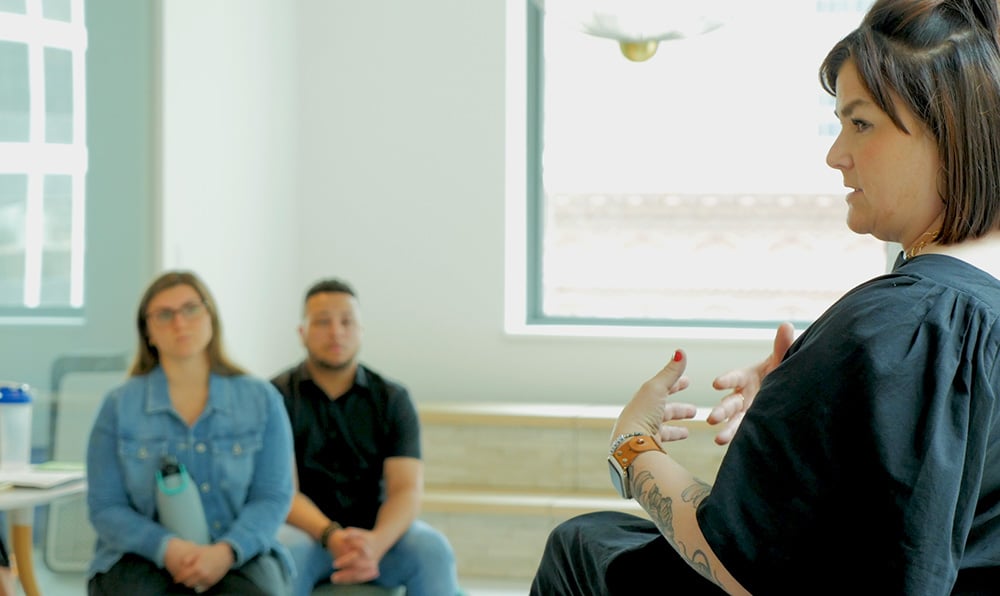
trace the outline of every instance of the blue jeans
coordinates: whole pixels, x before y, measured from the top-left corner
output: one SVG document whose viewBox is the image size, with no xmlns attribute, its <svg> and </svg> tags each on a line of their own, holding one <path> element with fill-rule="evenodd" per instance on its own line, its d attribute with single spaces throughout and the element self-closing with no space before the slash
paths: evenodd
<svg viewBox="0 0 1000 596">
<path fill-rule="evenodd" d="M 379 563 L 380 576 L 371 583 L 387 587 L 405 586 L 407 596 L 444 596 L 457 595 L 459 591 L 454 554 L 449 543 L 444 535 L 424 522 L 417 520 L 385 554 Z M 297 571 L 293 581 L 293 596 L 308 596 L 317 584 L 329 582 L 329 578 L 333 571 L 333 562 L 331 554 L 309 535 L 298 528 L 285 524 L 279 529 L 278 538 L 290 550 Z"/>
</svg>

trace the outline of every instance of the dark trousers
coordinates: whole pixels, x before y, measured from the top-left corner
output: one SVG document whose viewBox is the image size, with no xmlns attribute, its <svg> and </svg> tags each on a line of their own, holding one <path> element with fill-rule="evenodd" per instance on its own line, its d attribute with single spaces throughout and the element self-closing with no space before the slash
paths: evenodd
<svg viewBox="0 0 1000 596">
<path fill-rule="evenodd" d="M 598 512 L 578 516 L 562 523 L 550 533 L 537 571 L 531 586 L 530 596 L 635 596 L 637 588 L 656 589 L 657 593 L 682 596 L 720 596 L 726 593 L 693 570 L 667 542 L 653 523 L 645 518 L 618 512 Z"/>
<path fill-rule="evenodd" d="M 160 568 L 150 561 L 137 555 L 127 554 L 106 572 L 95 575 L 88 583 L 88 596 L 182 596 L 196 595 L 195 591 L 181 584 L 175 583 L 167 570 Z M 252 560 L 239 569 L 230 570 L 216 585 L 200 594 L 200 596 L 282 596 L 288 591 L 284 590 L 279 591 L 275 586 L 285 586 L 287 582 L 281 575 L 280 563 L 268 556 L 266 561 L 258 557 Z M 256 577 L 262 567 L 269 573 L 279 573 L 279 578 L 269 578 L 263 582 Z M 262 566 L 257 563 L 267 563 Z"/>
</svg>

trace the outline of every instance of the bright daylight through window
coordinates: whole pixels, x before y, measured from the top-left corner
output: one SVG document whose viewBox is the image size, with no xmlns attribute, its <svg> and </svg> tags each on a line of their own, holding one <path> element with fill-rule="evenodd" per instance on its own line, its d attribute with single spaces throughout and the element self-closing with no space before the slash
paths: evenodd
<svg viewBox="0 0 1000 596">
<path fill-rule="evenodd" d="M 83 0 L 0 0 L 0 315 L 26 316 L 72 312 L 83 307 L 84 237 L 84 196 L 87 165 L 84 70 L 87 36 L 84 23 Z"/>
<path fill-rule="evenodd" d="M 615 41 L 586 34 L 565 21 L 542 17 L 540 51 L 534 54 L 540 73 L 536 90 L 542 131 L 533 156 L 537 187 L 531 222 L 537 242 L 530 275 L 528 317 L 531 323 L 770 327 L 777 321 L 809 322 L 851 287 L 886 270 L 886 244 L 848 231 L 841 174 L 825 165 L 826 152 L 839 130 L 832 99 L 820 88 L 817 72 L 827 49 L 859 23 L 871 0 L 768 0 L 766 11 L 757 3 L 738 2 L 721 27 L 702 35 L 660 43 L 654 57 L 640 63 L 626 60 Z"/>
</svg>

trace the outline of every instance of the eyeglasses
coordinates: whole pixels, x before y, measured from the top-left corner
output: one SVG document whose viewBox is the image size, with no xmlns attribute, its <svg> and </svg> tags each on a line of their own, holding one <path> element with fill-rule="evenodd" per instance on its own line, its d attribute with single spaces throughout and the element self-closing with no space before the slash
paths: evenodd
<svg viewBox="0 0 1000 596">
<path fill-rule="evenodd" d="M 198 317 L 205 311 L 205 306 L 204 302 L 189 302 L 176 309 L 166 308 L 147 313 L 146 316 L 147 320 L 152 321 L 154 324 L 164 326 L 170 324 L 178 314 L 184 321 L 189 321 Z"/>
</svg>

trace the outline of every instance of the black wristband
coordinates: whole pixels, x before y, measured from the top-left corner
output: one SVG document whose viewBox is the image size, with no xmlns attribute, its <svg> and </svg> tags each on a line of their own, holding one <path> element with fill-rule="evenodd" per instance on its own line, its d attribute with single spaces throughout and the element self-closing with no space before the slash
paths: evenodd
<svg viewBox="0 0 1000 596">
<path fill-rule="evenodd" d="M 340 524 L 332 520 L 329 525 L 326 526 L 321 534 L 319 542 L 324 548 L 328 548 L 328 542 L 330 537 L 332 533 L 343 528 Z"/>
</svg>

